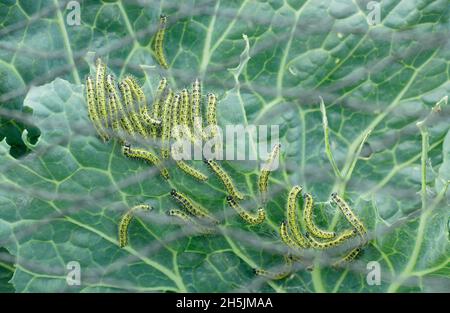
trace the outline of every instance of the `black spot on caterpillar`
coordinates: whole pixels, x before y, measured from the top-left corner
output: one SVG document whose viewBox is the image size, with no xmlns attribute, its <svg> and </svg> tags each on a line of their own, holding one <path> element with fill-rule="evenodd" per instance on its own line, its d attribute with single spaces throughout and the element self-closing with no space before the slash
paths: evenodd
<svg viewBox="0 0 450 313">
<path fill-rule="evenodd" d="M 266 217 L 265 211 L 263 208 L 259 208 L 256 215 L 251 214 L 249 213 L 238 204 L 235 200 L 235 198 L 231 196 L 227 196 L 226 200 L 227 200 L 228 203 L 241 217 L 243 219 L 248 223 L 254 225 L 255 225 L 262 223 L 265 219 L 265 215 Z"/>
<path fill-rule="evenodd" d="M 135 149 L 130 147 L 130 145 L 124 145 L 123 148 L 123 154 L 128 157 L 142 160 L 152 165 L 153 165 L 157 166 L 160 171 L 161 175 L 166 179 L 169 179 L 169 174 L 168 170 L 164 167 L 162 166 L 161 162 L 157 156 L 149 151 L 148 151 L 141 149 Z"/>
<path fill-rule="evenodd" d="M 86 82 L 86 99 L 88 110 L 88 114 L 91 121 L 97 133 L 104 142 L 108 140 L 108 135 L 104 129 L 102 124 L 99 119 L 98 110 L 96 102 L 96 97 L 94 83 L 91 77 L 87 75 Z"/>
<path fill-rule="evenodd" d="M 267 200 L 268 180 L 270 172 L 273 170 L 273 166 L 274 160 L 279 157 L 278 156 L 280 149 L 281 145 L 280 144 L 276 144 L 273 148 L 264 167 L 262 169 L 260 174 L 258 184 L 263 204 L 267 202 Z"/>
<path fill-rule="evenodd" d="M 119 245 L 121 248 L 125 247 L 128 243 L 128 228 L 136 210 L 149 210 L 152 208 L 148 205 L 138 205 L 133 207 L 127 212 L 123 215 L 119 224 Z"/>
<path fill-rule="evenodd" d="M 179 192 L 174 189 L 172 189 L 171 194 L 171 196 L 183 206 L 186 211 L 187 211 L 194 216 L 210 220 L 213 224 L 218 224 L 218 220 L 215 218 L 209 215 L 206 209 L 195 203 L 185 195 L 183 193 Z"/>
<path fill-rule="evenodd" d="M 164 52 L 164 41 L 165 33 L 167 22 L 167 17 L 164 15 L 160 15 L 159 26 L 159 27 L 155 35 L 154 44 L 155 52 L 157 61 L 164 69 L 168 69 L 168 65 Z"/>
<path fill-rule="evenodd" d="M 302 189 L 300 186 L 294 186 L 291 190 L 288 196 L 287 207 L 287 216 L 288 226 L 292 233 L 295 240 L 299 246 L 305 248 L 309 247 L 309 243 L 307 239 L 303 235 L 300 230 L 298 225 L 297 212 L 297 202 L 298 196 Z"/>
<path fill-rule="evenodd" d="M 243 200 L 244 196 L 240 193 L 234 185 L 230 176 L 220 167 L 218 163 L 213 160 L 204 160 L 204 161 L 212 170 L 221 181 L 227 190 L 230 195 L 234 198 L 241 200 Z"/>
<path fill-rule="evenodd" d="M 313 220 L 313 212 L 314 202 L 312 197 L 311 194 L 307 193 L 304 197 L 305 201 L 304 208 L 304 219 L 307 230 L 314 236 L 318 238 L 329 239 L 334 238 L 336 234 L 333 232 L 324 231 L 324 230 L 318 228 L 315 224 Z"/>
</svg>

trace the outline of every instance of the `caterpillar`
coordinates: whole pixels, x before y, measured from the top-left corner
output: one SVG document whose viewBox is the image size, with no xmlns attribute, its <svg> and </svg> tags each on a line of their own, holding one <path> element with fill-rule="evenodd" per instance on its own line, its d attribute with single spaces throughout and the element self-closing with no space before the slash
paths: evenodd
<svg viewBox="0 0 450 313">
<path fill-rule="evenodd" d="M 355 229 L 350 229 L 352 230 L 347 230 L 335 238 L 331 240 L 323 242 L 320 242 L 316 240 L 308 233 L 307 234 L 308 240 L 309 238 L 310 243 L 313 248 L 321 249 L 325 249 L 340 245 L 342 243 L 346 240 L 352 237 L 357 233 Z"/>
<path fill-rule="evenodd" d="M 96 63 L 96 96 L 99 115 L 100 120 L 105 124 L 105 128 L 108 128 L 108 118 L 106 105 L 105 86 L 106 67 L 100 58 L 97 58 Z"/>
<path fill-rule="evenodd" d="M 287 206 L 287 223 L 289 228 L 292 232 L 293 236 L 295 240 L 299 246 L 305 248 L 309 247 L 309 243 L 307 239 L 303 235 L 300 230 L 298 225 L 297 212 L 297 199 L 299 194 L 301 193 L 302 187 L 298 186 L 294 186 L 289 193 L 288 197 Z"/>
<path fill-rule="evenodd" d="M 259 276 L 263 276 L 272 280 L 279 280 L 285 278 L 291 274 L 292 272 L 292 267 L 293 263 L 291 258 L 287 256 L 284 257 L 285 263 L 284 268 L 281 270 L 276 272 L 265 270 L 260 268 L 254 269 L 254 273 Z"/>
<path fill-rule="evenodd" d="M 189 95 L 188 91 L 185 87 L 181 92 L 181 98 L 180 117 L 180 124 L 185 126 L 189 126 L 190 124 L 191 117 L 190 112 L 191 114 L 190 109 L 191 109 Z"/>
<path fill-rule="evenodd" d="M 97 110 L 95 90 L 94 83 L 91 77 L 87 75 L 86 80 L 86 93 L 88 112 L 89 117 L 97 133 L 105 143 L 108 139 L 108 135 L 105 131 L 99 119 Z"/>
<path fill-rule="evenodd" d="M 201 103 L 201 86 L 200 82 L 197 78 L 193 84 L 192 89 L 191 108 L 192 106 L 192 122 L 194 134 L 196 133 L 196 130 L 201 131 L 202 129 L 202 124 Z"/>
<path fill-rule="evenodd" d="M 194 168 L 189 165 L 184 161 L 182 160 L 178 160 L 180 161 L 176 161 L 176 165 L 184 172 L 189 175 L 200 181 L 205 181 L 209 178 L 208 177 Z"/>
<path fill-rule="evenodd" d="M 293 239 L 289 233 L 287 223 L 286 221 L 283 221 L 280 226 L 280 236 L 282 240 L 287 246 L 291 248 L 302 247 Z"/>
<path fill-rule="evenodd" d="M 213 160 L 207 160 L 205 159 L 204 161 L 212 170 L 218 177 L 220 179 L 230 195 L 231 196 L 236 199 L 243 200 L 244 196 L 237 190 L 232 181 L 230 176 L 220 167 L 218 163 Z"/>
<path fill-rule="evenodd" d="M 361 250 L 359 247 L 358 247 L 349 251 L 342 259 L 338 261 L 333 264 L 333 267 L 338 267 L 343 265 L 343 263 L 351 262 L 352 261 L 357 257 Z"/>
<path fill-rule="evenodd" d="M 190 124 L 191 119 L 190 108 L 191 110 L 189 95 L 187 89 L 183 89 L 181 92 L 181 98 L 179 106 L 179 123 L 178 132 L 179 132 L 178 136 L 192 141 L 193 140 L 191 132 L 191 122 Z"/>
<path fill-rule="evenodd" d="M 193 218 L 183 211 L 178 209 L 173 209 L 169 210 L 168 215 L 177 217 L 178 218 L 189 224 L 192 224 L 193 227 L 197 229 L 202 233 L 206 234 L 210 234 L 214 232 L 215 231 L 211 228 L 206 227 L 202 225 L 199 225 L 199 223 L 193 219 Z"/>
<path fill-rule="evenodd" d="M 263 276 L 272 280 L 280 280 L 285 278 L 291 274 L 291 271 L 289 270 L 282 271 L 276 272 L 269 271 L 262 269 L 257 268 L 259 269 L 254 269 L 254 271 L 255 275 L 262 276 Z"/>
<path fill-rule="evenodd" d="M 367 231 L 364 225 L 363 224 L 357 217 L 350 208 L 348 204 L 340 197 L 335 192 L 331 194 L 331 198 L 337 205 L 348 221 L 357 231 L 363 240 L 364 243 L 368 242 L 367 241 Z"/>
<path fill-rule="evenodd" d="M 162 118 L 162 123 L 161 146 L 161 154 L 164 159 L 169 158 L 170 152 L 170 145 L 171 123 L 171 113 L 173 98 L 173 93 L 170 89 L 169 92 L 164 102 Z"/>
<path fill-rule="evenodd" d="M 226 199 L 228 203 L 241 217 L 243 219 L 248 223 L 254 225 L 260 224 L 261 223 L 265 220 L 266 214 L 264 209 L 262 208 L 258 208 L 257 213 L 258 214 L 254 215 L 249 213 L 245 210 L 238 204 L 233 196 L 227 196 L 227 198 Z"/>
<path fill-rule="evenodd" d="M 137 130 L 139 134 L 145 138 L 146 136 L 147 138 L 147 133 L 145 129 L 141 123 L 138 115 L 135 110 L 134 106 L 133 99 L 131 92 L 131 89 L 127 81 L 122 81 L 119 85 L 119 87 L 123 96 L 124 101 L 129 113 L 133 127 Z"/>
<path fill-rule="evenodd" d="M 152 208 L 148 205 L 138 205 L 133 207 L 128 211 L 128 212 L 123 215 L 119 224 L 119 245 L 121 248 L 125 247 L 128 243 L 128 229 L 131 221 L 134 215 L 134 212 L 138 210 L 149 210 Z"/>
<path fill-rule="evenodd" d="M 115 98 L 113 94 L 109 94 L 108 99 L 107 97 L 107 102 L 110 113 L 111 122 L 111 126 L 114 133 L 119 134 L 120 128 L 119 121 L 117 104 Z M 120 138 L 121 142 L 125 142 L 121 139 Z"/>
<path fill-rule="evenodd" d="M 166 78 L 162 78 L 159 83 L 154 99 L 152 106 L 152 110 L 151 115 L 152 119 L 160 121 L 159 125 L 160 123 L 161 125 L 160 117 L 160 112 L 161 102 L 163 98 L 164 93 L 167 86 L 167 80 Z M 158 126 L 156 125 L 151 125 L 151 134 L 154 139 L 158 134 Z"/>
<path fill-rule="evenodd" d="M 208 125 L 211 129 L 211 136 L 209 137 L 213 138 L 216 136 L 217 132 L 216 125 L 217 127 L 217 111 L 216 113 L 217 107 L 217 99 L 216 95 L 212 93 L 208 93 L 208 97 L 207 116 L 207 121 Z"/>
<path fill-rule="evenodd" d="M 159 26 L 157 31 L 155 35 L 155 42 L 154 46 L 155 50 L 156 58 L 159 63 L 164 69 L 168 69 L 168 64 L 165 56 L 163 47 L 164 43 L 165 32 L 167 23 L 167 16 L 163 15 L 160 15 Z"/>
<path fill-rule="evenodd" d="M 118 110 L 118 114 L 120 117 L 121 124 L 123 129 L 130 135 L 134 135 L 134 129 L 127 115 L 124 107 L 117 91 L 114 79 L 112 75 L 107 75 L 106 85 L 107 87 L 108 92 L 110 95 L 110 97 L 114 98 L 114 102 L 115 102 Z"/>
<path fill-rule="evenodd" d="M 175 139 L 179 139 L 180 138 L 178 126 L 179 124 L 179 107 L 181 99 L 181 96 L 178 94 L 177 93 L 174 97 L 172 105 L 172 113 L 171 117 L 172 121 L 172 135 Z"/>
<path fill-rule="evenodd" d="M 129 86 L 133 95 L 136 100 L 138 104 L 139 110 L 139 114 L 142 119 L 146 124 L 151 125 L 156 124 L 156 125 L 160 124 L 160 121 L 152 118 L 149 113 L 148 111 L 147 104 L 147 100 L 145 95 L 142 89 L 139 85 L 134 77 L 130 76 L 126 76 L 125 81 Z"/>
<path fill-rule="evenodd" d="M 216 218 L 210 216 L 206 210 L 197 204 L 196 204 L 185 195 L 183 193 L 179 192 L 174 189 L 172 189 L 171 194 L 172 197 L 177 201 L 190 213 L 194 216 L 201 218 L 204 218 L 210 220 L 210 221 L 215 224 L 219 224 Z"/>
<path fill-rule="evenodd" d="M 169 174 L 168 170 L 164 167 L 163 167 L 159 158 L 154 154 L 149 151 L 144 150 L 142 149 L 138 149 L 132 148 L 127 144 L 123 146 L 123 154 L 128 157 L 131 158 L 139 159 L 143 160 L 149 164 L 157 166 L 161 174 L 165 179 L 169 179 Z"/>
<path fill-rule="evenodd" d="M 259 178 L 258 185 L 262 200 L 263 204 L 267 202 L 267 198 L 268 182 L 269 175 L 272 169 L 274 160 L 278 157 L 279 151 L 281 146 L 280 144 L 276 144 L 273 148 L 269 156 L 265 166 L 262 169 Z"/>
<path fill-rule="evenodd" d="M 304 208 L 304 219 L 306 227 L 310 234 L 318 238 L 329 239 L 333 238 L 336 236 L 335 232 L 329 232 L 318 228 L 315 224 L 313 220 L 313 211 L 314 203 L 313 198 L 311 194 L 307 193 L 304 197 L 305 201 Z"/>
</svg>

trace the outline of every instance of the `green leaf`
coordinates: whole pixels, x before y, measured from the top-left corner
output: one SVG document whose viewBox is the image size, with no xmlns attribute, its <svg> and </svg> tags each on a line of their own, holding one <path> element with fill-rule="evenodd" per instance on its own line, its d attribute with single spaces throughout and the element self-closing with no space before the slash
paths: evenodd
<svg viewBox="0 0 450 313">
<path fill-rule="evenodd" d="M 14 292 L 14 290 L 13 286 L 9 282 L 13 276 L 14 270 L 12 259 L 12 257 L 5 248 L 0 248 L 1 261 L 0 262 L 0 292 L 3 293 L 9 293 Z"/>
<path fill-rule="evenodd" d="M 28 106 L 32 111 L 32 118 L 27 124 L 36 126 L 41 134 L 37 144 L 30 139 L 31 153 L 16 160 L 8 151 L 21 142 L 23 126 L 16 127 L 8 117 L 1 121 L 0 161 L 0 246 L 6 247 L 17 260 L 12 284 L 16 291 L 74 292 L 87 291 L 163 291 L 220 292 L 228 291 L 349 292 L 449 291 L 449 196 L 445 189 L 448 178 L 448 107 L 443 107 L 436 122 L 429 126 L 429 145 L 425 181 L 422 181 L 422 141 L 416 122 L 427 116 L 434 104 L 449 93 L 449 14 L 447 1 L 382 1 L 381 24 L 369 26 L 366 19 L 369 12 L 364 2 L 340 1 L 289 1 L 191 1 L 181 6 L 174 2 L 137 4 L 81 2 L 81 26 L 69 26 L 65 23 L 66 9 L 54 10 L 55 2 L 5 2 L 0 8 L 0 34 L 0 101 L 2 113 L 21 112 Z M 121 77 L 129 72 L 144 79 L 149 99 L 159 73 L 168 77 L 173 88 L 180 89 L 190 85 L 196 76 L 202 79 L 204 92 L 214 92 L 219 95 L 218 124 L 279 125 L 282 150 L 279 169 L 271 174 L 267 222 L 258 226 L 246 226 L 225 203 L 226 191 L 211 173 L 207 183 L 199 183 L 182 173 L 170 162 L 171 181 L 165 182 L 152 167 L 124 157 L 117 142 L 101 143 L 88 119 L 81 80 L 90 71 L 86 54 L 93 50 L 107 60 L 111 71 Z M 313 272 L 301 268 L 284 280 L 269 281 L 254 276 L 252 268 L 283 265 L 285 251 L 278 235 L 278 225 L 284 220 L 287 194 L 296 183 L 315 196 L 315 221 L 323 228 L 347 229 L 348 225 L 337 210 L 328 203 L 330 192 L 336 191 L 344 196 L 368 229 L 372 240 L 355 262 L 342 269 L 332 269 L 318 253 Z M 175 205 L 169 194 L 172 187 L 184 192 L 217 216 L 227 216 L 221 226 L 222 235 L 190 236 L 169 222 L 166 212 Z M 259 169 L 257 162 L 225 161 L 223 165 L 237 186 L 247 197 L 243 205 L 252 210 L 257 208 L 257 180 Z M 153 59 L 150 44 L 161 11 L 170 17 L 164 48 L 171 67 L 168 72 L 161 71 Z M 154 209 L 133 219 L 129 231 L 130 245 L 122 250 L 117 243 L 117 226 L 122 214 L 132 206 L 148 202 Z M 329 128 L 330 151 L 343 178 L 335 177 L 325 146 L 319 97 L 324 99 Z M 80 262 L 81 286 L 69 286 L 66 281 L 70 261 Z M 369 285 L 366 280 L 370 260 L 380 262 L 381 285 Z M 427 205 L 422 207 L 421 187 L 426 186 Z M 203 162 L 195 162 L 195 167 L 208 174 Z M 30 19 L 26 17 L 45 12 L 46 18 Z M 249 148 L 259 141 L 251 137 Z"/>
</svg>

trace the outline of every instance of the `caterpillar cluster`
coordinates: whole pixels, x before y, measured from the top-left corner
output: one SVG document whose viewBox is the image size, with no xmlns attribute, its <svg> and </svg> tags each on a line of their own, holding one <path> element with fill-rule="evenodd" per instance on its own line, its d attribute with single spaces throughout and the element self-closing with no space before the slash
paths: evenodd
<svg viewBox="0 0 450 313">
<path fill-rule="evenodd" d="M 208 177 L 177 156 L 177 151 L 171 147 L 171 140 L 181 138 L 194 142 L 216 136 L 215 127 L 210 134 L 198 133 L 202 126 L 202 84 L 197 78 L 193 83 L 190 92 L 187 88 L 177 91 L 171 89 L 166 78 L 161 78 L 150 108 L 143 90 L 137 80 L 131 76 L 126 76 L 120 82 L 116 82 L 113 75 L 107 73 L 107 68 L 101 59 L 96 59 L 96 76 L 87 76 L 86 81 L 86 99 L 89 117 L 99 137 L 104 141 L 117 138 L 122 147 L 123 154 L 127 157 L 140 160 L 158 168 L 163 179 L 169 179 L 169 172 L 161 160 L 173 158 L 178 169 L 200 181 L 206 181 Z M 281 223 L 279 231 L 282 241 L 291 249 L 328 249 L 342 244 L 349 239 L 358 236 L 362 239 L 360 245 L 347 253 L 342 259 L 335 263 L 336 267 L 357 257 L 363 245 L 367 243 L 367 232 L 365 227 L 344 200 L 335 193 L 331 195 L 332 202 L 336 204 L 353 228 L 339 234 L 321 229 L 314 222 L 313 217 L 314 201 L 312 195 L 308 193 L 303 196 L 304 200 L 303 217 L 299 216 L 297 205 L 298 199 L 302 194 L 302 187 L 294 186 L 289 193 L 286 211 L 286 220 Z M 244 221 L 251 225 L 261 224 L 267 219 L 264 207 L 259 207 L 255 213 L 248 212 L 238 203 L 245 197 L 237 188 L 229 174 L 215 160 L 209 159 L 204 161 L 214 175 L 223 183 L 228 195 L 226 199 L 229 206 L 235 210 Z M 205 209 L 181 192 L 172 189 L 171 195 L 184 209 L 170 209 L 168 214 L 192 225 L 204 234 L 213 233 L 212 225 L 218 224 L 218 220 Z M 265 165 L 261 170 L 258 180 L 259 191 L 264 205 L 267 201 L 269 178 L 272 168 L 280 153 L 280 144 L 275 144 Z M 131 208 L 122 218 L 119 224 L 119 247 L 125 247 L 128 242 L 128 227 L 137 209 L 150 209 L 149 205 L 142 205 Z M 217 96 L 208 92 L 206 120 L 208 126 L 217 127 Z M 155 46 L 158 62 L 164 67 L 168 66 L 162 48 L 166 20 L 164 18 L 155 40 Z M 147 140 L 160 141 L 160 152 L 154 152 L 136 146 Z M 258 268 L 255 273 L 277 279 L 285 278 L 288 272 L 278 273 L 269 272 Z M 290 265 L 295 258 L 290 255 L 285 257 Z M 299 221 L 302 218 L 306 229 L 303 233 Z"/>
<path fill-rule="evenodd" d="M 279 231 L 282 241 L 291 249 L 306 249 L 306 248 L 323 250 L 341 245 L 348 240 L 358 235 L 361 239 L 360 245 L 351 250 L 339 260 L 332 265 L 339 266 L 347 262 L 350 262 L 356 258 L 361 250 L 361 247 L 367 243 L 367 230 L 363 224 L 351 209 L 347 202 L 336 193 L 331 193 L 331 199 L 337 206 L 352 227 L 338 234 L 320 229 L 314 222 L 313 217 L 313 210 L 314 206 L 312 194 L 306 193 L 304 196 L 304 201 L 303 220 L 306 227 L 306 232 L 302 232 L 300 228 L 300 216 L 298 216 L 299 211 L 297 207 L 297 202 L 303 188 L 299 186 L 294 186 L 289 193 L 287 203 L 286 214 L 287 220 L 281 223 Z M 271 273 L 268 276 L 264 270 L 258 269 L 256 273 L 271 279 L 281 279 L 287 276 L 285 272 L 281 273 Z M 287 257 L 291 259 L 292 255 Z"/>
<path fill-rule="evenodd" d="M 183 138 L 193 140 L 194 121 L 201 119 L 201 84 L 199 80 L 195 80 L 191 92 L 184 88 L 180 93 L 175 93 L 168 85 L 166 77 L 160 80 L 151 108 L 149 106 L 145 95 L 137 80 L 129 75 L 117 83 L 112 75 L 106 73 L 106 66 L 99 57 L 96 61 L 96 74 L 94 80 L 90 75 L 86 79 L 86 94 L 89 117 L 100 138 L 106 142 L 115 136 L 124 147 L 124 154 L 128 157 L 141 160 L 159 167 L 162 175 L 165 179 L 169 179 L 169 173 L 161 164 L 160 158 L 169 159 L 172 155 L 179 169 L 188 175 L 200 181 L 205 181 L 208 177 L 183 160 L 174 157 L 175 149 L 171 149 L 171 140 Z M 141 147 L 135 147 L 129 142 L 137 142 L 137 145 L 142 146 L 142 142 L 148 140 L 161 140 L 160 153 L 155 153 Z M 209 101 L 208 112 L 210 116 L 207 123 L 217 123 L 216 115 L 217 97 L 208 95 L 216 100 Z"/>
</svg>

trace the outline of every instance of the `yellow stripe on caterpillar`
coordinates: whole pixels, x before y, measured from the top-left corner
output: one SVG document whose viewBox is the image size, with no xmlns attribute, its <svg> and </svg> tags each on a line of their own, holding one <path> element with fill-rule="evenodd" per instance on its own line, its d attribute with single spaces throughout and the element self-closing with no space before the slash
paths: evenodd
<svg viewBox="0 0 450 313">
<path fill-rule="evenodd" d="M 227 190 L 227 191 L 232 197 L 243 201 L 244 197 L 237 189 L 234 185 L 230 176 L 222 168 L 218 163 L 213 160 L 207 160 L 205 159 L 204 161 L 212 170 L 221 181 Z"/>
<path fill-rule="evenodd" d="M 304 197 L 305 202 L 304 207 L 304 219 L 306 227 L 309 233 L 313 236 L 318 237 L 316 238 L 330 239 L 335 237 L 336 236 L 335 232 L 331 232 L 323 230 L 317 227 L 313 220 L 313 211 L 314 203 L 313 198 L 311 194 L 307 193 Z"/>
<path fill-rule="evenodd" d="M 149 151 L 141 149 L 132 148 L 127 144 L 123 146 L 123 154 L 128 157 L 130 158 L 139 159 L 144 161 L 152 165 L 153 165 L 157 166 L 161 174 L 165 179 L 169 179 L 169 173 L 167 169 L 162 165 L 160 159 L 154 154 Z"/>
<path fill-rule="evenodd" d="M 123 215 L 119 224 L 119 231 L 118 229 L 119 237 L 119 245 L 121 248 L 125 247 L 128 243 L 128 230 L 130 223 L 132 220 L 134 216 L 134 212 L 137 210 L 149 210 L 152 208 L 148 205 L 138 205 L 133 207 L 127 212 Z"/>
<path fill-rule="evenodd" d="M 236 201 L 234 197 L 230 195 L 226 199 L 228 203 L 240 216 L 243 219 L 248 223 L 254 225 L 260 224 L 261 223 L 265 220 L 266 214 L 264 209 L 262 208 L 258 208 L 257 213 L 256 215 L 252 214 L 248 212 L 239 205 Z"/>
</svg>

